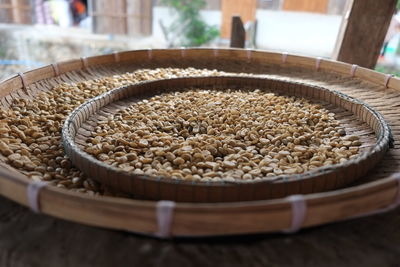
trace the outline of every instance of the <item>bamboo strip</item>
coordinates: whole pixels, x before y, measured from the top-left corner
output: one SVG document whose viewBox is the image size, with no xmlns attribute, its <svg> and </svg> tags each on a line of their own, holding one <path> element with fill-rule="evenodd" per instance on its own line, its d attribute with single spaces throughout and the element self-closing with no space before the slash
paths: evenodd
<svg viewBox="0 0 400 267">
<path fill-rule="evenodd" d="M 347 96 L 320 88 L 297 83 L 289 83 L 275 80 L 239 77 L 218 77 L 188 78 L 171 79 L 145 83 L 115 89 L 93 99 L 78 108 L 66 119 L 62 132 L 64 147 L 70 147 L 66 155 L 78 159 L 72 163 L 91 177 L 118 190 L 152 199 L 164 199 L 188 202 L 210 202 L 255 200 L 286 196 L 292 194 L 318 192 L 333 189 L 337 186 L 342 186 L 356 179 L 363 173 L 372 168 L 387 150 L 389 139 L 389 131 L 387 126 L 380 115 L 365 105 Z M 355 107 L 361 107 L 357 109 L 358 121 L 352 124 L 352 130 L 362 129 L 365 125 L 361 124 L 360 119 L 370 125 L 376 124 L 377 142 L 366 143 L 367 150 L 359 157 L 344 164 L 322 168 L 299 175 L 291 176 L 286 176 L 284 181 L 278 179 L 272 182 L 268 180 L 246 184 L 238 182 L 234 183 L 211 183 L 175 181 L 167 178 L 156 179 L 145 175 L 138 176 L 132 173 L 127 173 L 103 163 L 74 146 L 76 127 L 80 128 L 77 136 L 79 140 L 85 140 L 96 125 L 96 120 L 93 115 L 104 107 L 116 111 L 123 109 L 132 102 L 128 97 L 141 98 L 141 92 L 146 92 L 146 96 L 161 91 L 178 90 L 182 88 L 189 88 L 193 87 L 210 88 L 225 86 L 231 88 L 246 88 L 250 86 L 256 88 L 264 88 L 281 93 L 285 90 L 288 95 L 307 96 L 313 99 L 320 99 L 326 93 L 336 108 L 343 107 L 347 109 L 347 114 L 341 110 L 345 119 L 341 121 L 350 125 L 353 121 L 351 110 Z M 140 188 L 130 186 L 137 179 L 143 179 L 142 183 L 146 186 L 146 191 L 142 195 Z M 300 190 L 304 184 L 310 182 L 314 185 L 312 189 Z M 204 190 L 208 193 L 200 198 L 196 190 Z M 168 190 L 171 184 L 175 187 L 177 193 Z M 269 196 L 265 192 L 282 192 L 275 195 Z M 250 191 L 246 195 L 242 188 L 246 188 Z M 92 126 L 86 122 L 90 117 Z M 105 118 L 111 114 L 104 113 Z M 340 184 L 335 181 L 341 179 Z M 364 171 L 356 171 L 360 169 Z"/>
<path fill-rule="evenodd" d="M 389 89 L 393 89 L 396 93 L 400 90 L 399 79 L 395 78 L 390 79 L 387 89 L 383 88 L 386 75 L 357 68 L 354 79 L 351 78 L 351 65 L 322 59 L 319 71 L 315 71 L 315 58 L 299 58 L 288 55 L 288 63 L 282 64 L 280 53 L 253 51 L 251 65 L 247 64 L 247 51 L 228 49 L 221 49 L 215 54 L 215 49 L 186 49 L 184 59 L 181 58 L 180 50 L 152 50 L 152 58 L 148 58 L 148 50 L 120 52 L 120 63 L 117 68 L 112 55 L 88 58 L 88 66 L 93 75 L 119 73 L 145 67 L 177 66 L 210 67 L 226 70 L 261 72 L 271 76 L 292 81 L 306 80 L 310 83 L 328 88 L 339 88 L 343 92 L 356 97 L 366 95 L 380 99 L 377 104 L 384 104 L 387 98 L 399 99 L 398 94 L 391 96 Z M 172 236 L 201 236 L 252 233 L 277 231 L 288 228 L 291 224 L 291 207 L 288 199 L 248 202 L 196 204 L 178 203 L 175 208 L 172 229 Z M 86 224 L 110 228 L 150 234 L 157 231 L 156 214 L 156 202 L 150 201 L 103 197 L 92 197 L 46 186 L 39 194 L 42 212 L 53 216 Z M 384 157 L 383 164 L 378 165 L 374 175 L 366 181 L 379 180 L 334 191 L 306 195 L 307 213 L 304 223 L 305 227 L 346 219 L 389 206 L 395 199 L 397 192 L 397 179 L 387 176 L 397 170 L 398 161 L 390 156 L 399 152 L 395 147 Z M 42 80 L 36 77 L 44 70 L 31 70 L 32 76 L 26 74 L 29 91 L 39 87 L 49 91 L 53 85 L 63 81 L 67 83 L 80 78 L 73 78 L 68 73 L 77 72 L 84 67 L 79 59 L 58 64 L 61 75 L 54 79 L 54 70 L 50 66 L 41 74 Z M 28 205 L 26 191 L 29 179 L 7 167 L 0 167 L 0 194 L 24 205 Z M 15 76 L 0 83 L 0 96 L 5 107 L 11 104 L 13 97 L 19 97 L 12 93 L 22 88 L 21 80 Z M 400 121 L 393 111 L 389 122 L 394 129 L 400 129 Z M 29 86 L 34 82 L 39 86 Z M 396 132 L 394 139 L 399 138 Z"/>
</svg>

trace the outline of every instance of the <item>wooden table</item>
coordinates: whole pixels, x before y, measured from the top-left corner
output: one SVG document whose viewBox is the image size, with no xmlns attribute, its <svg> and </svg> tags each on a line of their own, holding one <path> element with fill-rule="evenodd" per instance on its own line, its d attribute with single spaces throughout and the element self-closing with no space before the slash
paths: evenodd
<svg viewBox="0 0 400 267">
<path fill-rule="evenodd" d="M 210 266 L 365 266 L 400 266 L 400 218 L 398 210 L 391 213 L 304 230 L 294 235 L 286 235 L 282 234 L 200 239 L 182 239 L 170 241 L 164 241 L 132 234 L 86 226 L 53 218 L 45 215 L 34 214 L 26 208 L 0 197 L 0 267 L 41 266 L 39 267 L 52 266 L 98 266 Z"/>
</svg>

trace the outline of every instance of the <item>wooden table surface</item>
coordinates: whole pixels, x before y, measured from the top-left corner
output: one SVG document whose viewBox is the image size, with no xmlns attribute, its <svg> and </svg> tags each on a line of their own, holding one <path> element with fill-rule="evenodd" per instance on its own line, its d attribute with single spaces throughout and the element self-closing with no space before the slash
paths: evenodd
<svg viewBox="0 0 400 267">
<path fill-rule="evenodd" d="M 398 210 L 391 213 L 308 229 L 293 235 L 282 234 L 200 239 L 184 239 L 164 241 L 123 232 L 109 230 L 86 226 L 53 218 L 45 215 L 35 214 L 26 208 L 6 199 L 0 197 L 0 267 L 41 266 L 39 267 L 52 266 L 95 266 L 99 267 L 106 266 L 228 266 L 393 266 L 400 266 L 400 218 Z"/>
</svg>

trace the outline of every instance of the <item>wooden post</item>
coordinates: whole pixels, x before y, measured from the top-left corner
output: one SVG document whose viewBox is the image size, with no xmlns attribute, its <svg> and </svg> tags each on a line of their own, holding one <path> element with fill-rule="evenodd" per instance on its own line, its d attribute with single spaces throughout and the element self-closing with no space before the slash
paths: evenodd
<svg viewBox="0 0 400 267">
<path fill-rule="evenodd" d="M 250 21 L 254 21 L 256 18 L 257 0 L 221 0 L 221 10 L 222 14 L 221 29 L 221 38 L 226 39 L 230 39 L 230 34 L 232 30 L 231 28 L 232 22 L 232 16 L 236 15 L 241 17 L 243 23 L 245 24 Z"/>
<path fill-rule="evenodd" d="M 13 23 L 21 24 L 21 19 L 20 8 L 19 1 L 17 0 L 11 0 L 12 10 Z"/>
<path fill-rule="evenodd" d="M 131 36 L 150 35 L 152 31 L 152 1 L 144 0 L 127 0 L 127 21 L 128 29 L 127 34 Z"/>
<path fill-rule="evenodd" d="M 344 17 L 334 51 L 333 58 L 337 60 L 359 65 L 368 68 L 374 68 L 384 41 L 388 28 L 396 7 L 397 0 L 383 0 L 379 1 L 373 0 L 354 0 L 349 2 L 347 14 Z"/>
<path fill-rule="evenodd" d="M 246 37 L 245 34 L 245 30 L 241 19 L 240 16 L 232 16 L 231 38 L 230 41 L 230 47 L 237 48 L 244 48 L 245 46 L 245 41 Z"/>
<path fill-rule="evenodd" d="M 328 0 L 285 0 L 284 2 L 283 0 L 283 5 L 282 9 L 284 10 L 291 11 L 297 11 L 297 12 L 301 11 L 306 12 L 323 13 L 327 13 L 328 6 L 329 2 Z"/>
<path fill-rule="evenodd" d="M 141 22 L 141 34 L 146 35 L 151 35 L 152 31 L 152 21 L 153 9 L 153 5 L 152 1 L 144 0 L 142 0 L 141 3 L 141 17 L 142 15 Z"/>
</svg>

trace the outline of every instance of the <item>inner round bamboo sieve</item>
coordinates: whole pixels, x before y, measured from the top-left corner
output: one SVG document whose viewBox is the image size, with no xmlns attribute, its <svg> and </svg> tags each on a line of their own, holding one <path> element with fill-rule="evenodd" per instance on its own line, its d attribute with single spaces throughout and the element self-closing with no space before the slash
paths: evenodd
<svg viewBox="0 0 400 267">
<path fill-rule="evenodd" d="M 76 109 L 67 119 L 63 128 L 62 134 L 65 151 L 75 165 L 93 179 L 122 191 L 130 193 L 137 197 L 147 199 L 164 199 L 188 202 L 213 202 L 257 200 L 275 198 L 298 193 L 304 194 L 329 190 L 344 186 L 361 177 L 379 161 L 389 147 L 390 137 L 389 128 L 379 113 L 357 100 L 343 94 L 323 88 L 303 84 L 263 78 L 237 77 L 194 77 L 190 78 L 180 78 L 147 82 L 119 88 L 106 93 L 91 100 Z M 136 99 L 151 96 L 165 91 L 185 89 L 190 87 L 203 87 L 250 88 L 265 89 L 280 94 L 302 97 L 331 104 L 335 107 L 348 111 L 344 118 L 355 118 L 367 125 L 374 131 L 376 140 L 369 140 L 370 146 L 367 146 L 359 156 L 344 163 L 320 168 L 297 175 L 283 176 L 278 180 L 272 181 L 266 180 L 247 182 L 190 182 L 179 180 L 128 173 L 104 163 L 96 159 L 82 150 L 79 138 L 80 134 L 85 136 L 84 126 L 86 121 L 104 106 L 117 101 L 125 100 L 119 104 L 129 107 L 129 99 Z"/>
</svg>

